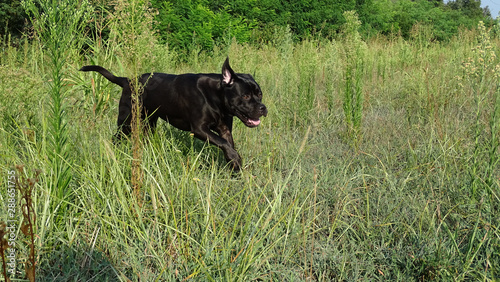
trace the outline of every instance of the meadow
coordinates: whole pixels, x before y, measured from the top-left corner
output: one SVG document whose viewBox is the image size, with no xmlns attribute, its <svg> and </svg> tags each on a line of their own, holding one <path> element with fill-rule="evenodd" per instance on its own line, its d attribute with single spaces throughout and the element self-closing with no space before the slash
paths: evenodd
<svg viewBox="0 0 500 282">
<path fill-rule="evenodd" d="M 6 35 L 0 55 L 0 152 L 1 160 L 0 221 L 7 222 L 7 174 L 18 164 L 17 177 L 32 177 L 39 170 L 38 178 L 32 181 L 33 228 L 37 281 L 264 281 L 443 280 L 500 280 L 500 181 L 499 158 L 500 114 L 499 63 L 500 41 L 480 24 L 476 30 L 464 30 L 447 43 L 431 42 L 425 28 L 415 27 L 411 42 L 397 35 L 360 39 L 355 26 L 333 41 L 319 38 L 294 42 L 289 31 L 276 29 L 273 41 L 256 46 L 234 42 L 216 47 L 210 52 L 192 52 L 182 55 L 151 39 L 151 33 L 125 39 L 127 28 L 141 31 L 142 23 L 120 29 L 123 33 L 111 34 L 109 43 L 96 40 L 73 44 L 71 25 L 48 28 L 29 41 L 26 37 L 14 46 Z M 113 145 L 120 88 L 96 74 L 78 72 L 82 65 L 98 64 L 123 77 L 145 72 L 192 73 L 218 73 L 227 55 L 235 72 L 251 73 L 260 84 L 269 113 L 260 126 L 251 130 L 235 120 L 234 139 L 244 163 L 242 173 L 231 173 L 220 150 L 160 121 L 156 134 Z M 16 279 L 24 277 L 24 262 L 29 259 L 29 237 L 18 227 Z M 19 195 L 17 215 L 20 221 L 25 207 Z"/>
</svg>

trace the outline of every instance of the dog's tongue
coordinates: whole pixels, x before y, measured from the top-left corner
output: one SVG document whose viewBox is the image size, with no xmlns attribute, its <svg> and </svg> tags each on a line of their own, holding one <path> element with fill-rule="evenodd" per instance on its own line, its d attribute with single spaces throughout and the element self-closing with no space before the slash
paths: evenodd
<svg viewBox="0 0 500 282">
<path fill-rule="evenodd" d="M 255 120 L 251 119 L 248 119 L 248 123 L 253 126 L 258 126 L 260 123 L 261 122 L 260 119 Z"/>
</svg>

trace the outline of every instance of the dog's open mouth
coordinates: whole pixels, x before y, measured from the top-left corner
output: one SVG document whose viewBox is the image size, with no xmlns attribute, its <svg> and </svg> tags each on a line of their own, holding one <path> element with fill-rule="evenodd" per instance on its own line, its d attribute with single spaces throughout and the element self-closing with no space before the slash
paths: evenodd
<svg viewBox="0 0 500 282">
<path fill-rule="evenodd" d="M 245 122 L 245 126 L 246 125 L 249 127 L 254 127 L 258 126 L 261 122 L 260 119 L 255 120 L 253 119 L 249 119 Z"/>
<path fill-rule="evenodd" d="M 259 118 L 255 119 L 250 118 L 242 114 L 239 114 L 238 117 L 247 127 L 257 127 L 261 122 Z"/>
</svg>

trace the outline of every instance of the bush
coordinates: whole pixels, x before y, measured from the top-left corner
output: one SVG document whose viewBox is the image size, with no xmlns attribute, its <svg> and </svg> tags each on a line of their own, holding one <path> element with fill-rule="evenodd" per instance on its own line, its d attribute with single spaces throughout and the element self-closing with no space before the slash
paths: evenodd
<svg viewBox="0 0 500 282">
<path fill-rule="evenodd" d="M 173 0 L 169 1 L 152 1 L 153 7 L 157 8 L 159 13 L 156 19 L 158 23 L 157 27 L 160 38 L 163 42 L 167 43 L 175 49 L 182 50 L 186 50 L 201 49 L 205 50 L 212 49 L 215 44 L 228 43 L 234 38 L 239 42 L 248 42 L 250 38 L 252 30 L 255 26 L 254 21 L 250 21 L 238 16 L 232 16 L 224 9 L 215 11 L 210 9 L 208 5 L 210 1 L 204 0 L 192 0 L 182 1 Z"/>
</svg>

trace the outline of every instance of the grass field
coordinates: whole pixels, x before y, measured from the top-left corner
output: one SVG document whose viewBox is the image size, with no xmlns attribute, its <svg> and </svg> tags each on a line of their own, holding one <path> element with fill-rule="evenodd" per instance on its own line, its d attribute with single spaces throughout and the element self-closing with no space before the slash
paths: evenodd
<svg viewBox="0 0 500 282">
<path fill-rule="evenodd" d="M 500 280 L 500 179 L 498 143 L 500 118 L 499 41 L 480 27 L 475 31 L 463 31 L 449 43 L 430 42 L 417 30 L 411 43 L 397 36 L 372 38 L 368 41 L 327 40 L 315 39 L 294 44 L 286 31 L 277 31 L 276 40 L 257 47 L 235 43 L 202 53 L 187 54 L 182 58 L 165 46 L 154 43 L 137 47 L 148 52 L 128 59 L 125 46 L 94 43 L 84 51 L 70 48 L 50 49 L 50 45 L 36 40 L 9 48 L 6 36 L 0 58 L 0 167 L 2 178 L 0 220 L 7 222 L 7 175 L 17 164 L 25 167 L 18 177 L 41 171 L 33 191 L 35 259 L 37 281 L 169 281 L 173 280 L 226 281 L 274 280 L 279 281 L 317 280 L 322 281 L 382 280 L 401 281 L 430 280 Z M 234 139 L 245 166 L 241 174 L 233 175 L 227 167 L 221 151 L 161 122 L 156 135 L 143 137 L 138 156 L 129 141 L 115 146 L 111 141 L 115 128 L 120 89 L 98 75 L 76 71 L 84 64 L 100 64 L 120 76 L 153 71 L 173 73 L 219 72 L 227 55 L 235 72 L 251 73 L 260 84 L 269 113 L 258 128 L 250 129 L 235 120 Z M 24 277 L 24 262 L 29 258 L 29 242 L 18 227 L 16 279 Z M 358 104 L 359 126 L 349 122 L 346 107 L 347 92 Z M 363 47 L 362 53 L 348 53 L 353 43 Z M 133 162 L 142 177 L 133 179 Z M 19 199 L 16 219 L 22 220 L 21 203 Z M 345 86 L 348 79 L 353 84 L 354 94 Z"/>
</svg>

